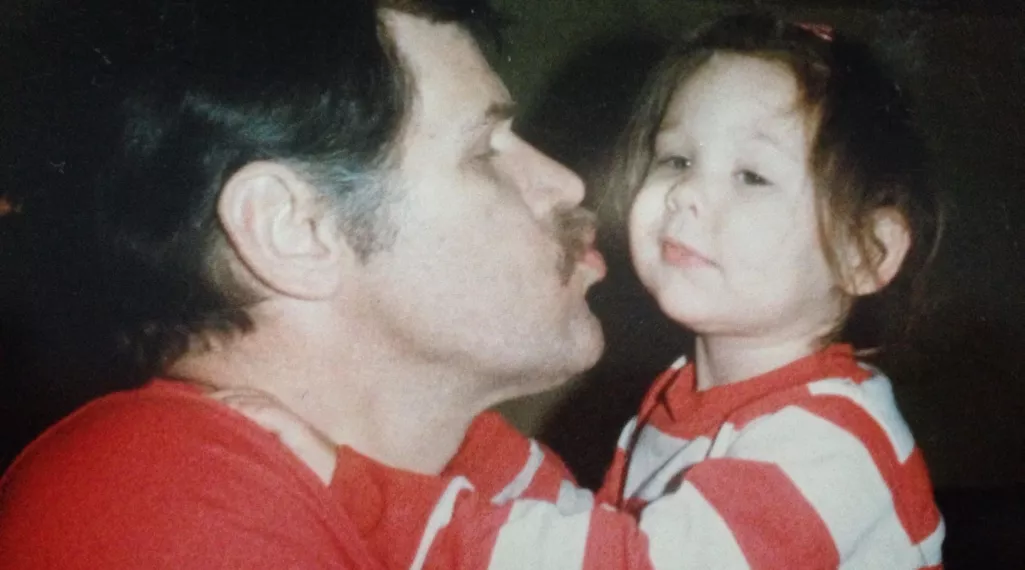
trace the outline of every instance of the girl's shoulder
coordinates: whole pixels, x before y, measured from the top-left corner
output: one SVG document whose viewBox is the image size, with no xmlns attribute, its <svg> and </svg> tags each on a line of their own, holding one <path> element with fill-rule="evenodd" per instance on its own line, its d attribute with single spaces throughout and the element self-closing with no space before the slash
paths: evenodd
<svg viewBox="0 0 1025 570">
<path fill-rule="evenodd" d="M 737 430 L 772 431 L 785 424 L 797 438 L 820 439 L 825 431 L 835 431 L 838 437 L 852 437 L 879 454 L 891 455 L 902 463 L 914 452 L 916 445 L 911 431 L 897 405 L 889 378 L 879 370 L 864 365 L 865 376 L 837 376 L 818 379 L 770 394 L 734 412 L 729 420 Z"/>
</svg>

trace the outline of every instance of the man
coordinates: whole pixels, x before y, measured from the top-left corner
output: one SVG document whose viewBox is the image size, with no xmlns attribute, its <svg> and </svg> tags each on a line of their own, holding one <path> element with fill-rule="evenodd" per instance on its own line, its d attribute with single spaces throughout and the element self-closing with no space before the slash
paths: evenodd
<svg viewBox="0 0 1025 570">
<path fill-rule="evenodd" d="M 470 32 L 486 28 L 487 5 L 469 1 L 416 0 L 279 2 L 258 0 L 166 1 L 47 10 L 40 29 L 62 42 L 36 44 L 41 58 L 22 71 L 21 95 L 27 101 L 56 88 L 63 95 L 22 111 L 22 122 L 48 116 L 48 129 L 26 128 L 25 148 L 48 151 L 45 164 L 61 164 L 60 171 L 35 172 L 43 157 L 11 167 L 42 187 L 95 187 L 110 291 L 124 343 L 154 380 L 142 388 L 98 399 L 66 418 L 30 445 L 4 476 L 0 498 L 0 554 L 6 568 L 336 568 L 414 565 L 418 538 L 389 536 L 380 504 L 415 493 L 450 500 L 453 486 L 426 475 L 416 488 L 375 488 L 375 471 L 396 468 L 428 475 L 438 473 L 455 452 L 475 414 L 502 400 L 547 388 L 593 365 L 602 350 L 601 328 L 585 303 L 584 292 L 605 273 L 587 217 L 576 209 L 584 193 L 579 178 L 520 139 L 511 129 L 511 97 L 483 58 Z M 270 434 L 205 395 L 212 390 L 271 393 L 332 442 L 344 443 L 332 483 L 327 487 Z"/>
</svg>

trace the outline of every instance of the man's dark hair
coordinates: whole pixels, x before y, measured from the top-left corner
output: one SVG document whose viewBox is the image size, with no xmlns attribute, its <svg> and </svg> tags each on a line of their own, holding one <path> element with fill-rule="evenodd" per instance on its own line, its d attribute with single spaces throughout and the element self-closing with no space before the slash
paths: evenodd
<svg viewBox="0 0 1025 570">
<path fill-rule="evenodd" d="M 4 92 L 0 104 L 2 189 L 26 202 L 25 216 L 46 219 L 46 205 L 77 209 L 80 233 L 67 226 L 52 228 L 54 237 L 89 242 L 94 228 L 103 265 L 94 265 L 123 348 L 133 356 L 140 374 L 157 374 L 211 335 L 245 332 L 254 326 L 246 308 L 258 299 L 225 269 L 225 238 L 215 211 L 221 187 L 241 166 L 266 159 L 289 164 L 332 198 L 348 241 L 364 259 L 389 246 L 395 232 L 383 207 L 397 192 L 382 182 L 382 173 L 390 166 L 412 94 L 411 81 L 379 19 L 378 9 L 388 8 L 436 21 L 457 23 L 476 35 L 491 29 L 491 11 L 484 0 L 309 0 L 298 4 L 276 0 L 97 0 L 89 2 L 50 2 L 23 9 L 22 18 L 31 22 L 4 27 Z"/>
</svg>

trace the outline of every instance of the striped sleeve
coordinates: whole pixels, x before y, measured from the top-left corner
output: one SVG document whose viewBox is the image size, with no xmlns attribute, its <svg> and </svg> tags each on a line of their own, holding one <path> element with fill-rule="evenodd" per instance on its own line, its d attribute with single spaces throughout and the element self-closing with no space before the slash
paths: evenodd
<svg viewBox="0 0 1025 570">
<path fill-rule="evenodd" d="M 437 517 L 447 521 L 447 526 L 433 536 L 425 535 L 421 550 L 428 553 L 425 563 L 413 568 L 442 569 L 480 569 L 497 570 L 520 569 L 543 570 L 624 569 L 651 570 L 647 540 L 632 517 L 604 506 L 573 511 L 545 501 L 518 500 L 497 506 L 467 492 L 456 505 L 438 505 L 446 514 Z"/>
<path fill-rule="evenodd" d="M 653 564 L 657 567 L 752 568 L 820 567 L 825 568 L 927 568 L 940 566 L 938 542 L 942 541 L 942 523 L 931 499 L 931 488 L 913 475 L 920 467 L 917 453 L 900 462 L 887 432 L 864 409 L 841 397 L 817 397 L 805 405 L 786 407 L 773 414 L 756 419 L 741 430 L 720 456 L 702 461 L 683 473 L 672 492 L 650 503 L 642 513 L 641 526 L 651 539 Z M 916 512 L 905 497 L 927 497 Z M 917 480 L 922 488 L 907 488 Z"/>
<path fill-rule="evenodd" d="M 649 536 L 652 544 L 651 557 L 656 568 L 715 568 L 732 569 L 765 568 L 836 568 L 839 564 L 839 556 L 827 531 L 811 507 L 778 467 L 768 463 L 729 459 L 707 461 L 694 467 L 676 491 L 649 504 L 642 513 L 641 527 Z"/>
<path fill-rule="evenodd" d="M 605 474 L 602 485 L 597 494 L 596 499 L 599 503 L 614 505 L 619 502 L 619 498 L 624 496 L 625 480 L 629 458 L 626 450 L 630 449 L 637 428 L 638 418 L 634 417 L 629 421 L 621 432 L 612 461 Z"/>
<path fill-rule="evenodd" d="M 472 424 L 459 450 L 443 472 L 443 476 L 462 476 L 468 479 L 480 495 L 486 497 L 497 505 L 515 499 L 534 499 L 554 502 L 560 500 L 587 501 L 590 494 L 582 490 L 576 490 L 575 479 L 560 458 L 546 446 L 523 435 L 496 412 L 486 412 L 479 415 Z"/>
</svg>

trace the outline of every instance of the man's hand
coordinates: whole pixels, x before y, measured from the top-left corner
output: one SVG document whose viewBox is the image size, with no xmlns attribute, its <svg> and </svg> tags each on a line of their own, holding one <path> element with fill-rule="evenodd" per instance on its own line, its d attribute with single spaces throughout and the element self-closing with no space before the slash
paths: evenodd
<svg viewBox="0 0 1025 570">
<path fill-rule="evenodd" d="M 331 482 L 336 464 L 336 446 L 331 440 L 304 421 L 273 396 L 262 391 L 251 389 L 228 389 L 211 393 L 210 397 L 228 406 L 277 436 L 281 442 L 309 467 L 326 486 Z"/>
</svg>

